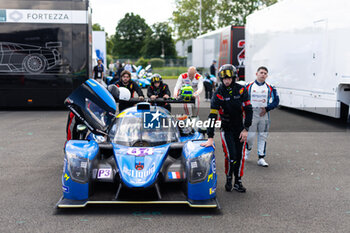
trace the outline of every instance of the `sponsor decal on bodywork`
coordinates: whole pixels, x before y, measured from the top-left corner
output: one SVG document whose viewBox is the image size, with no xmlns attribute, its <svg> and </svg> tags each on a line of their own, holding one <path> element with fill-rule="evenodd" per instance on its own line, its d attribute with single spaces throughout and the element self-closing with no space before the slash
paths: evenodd
<svg viewBox="0 0 350 233">
<path fill-rule="evenodd" d="M 65 181 L 69 181 L 67 180 L 70 178 L 67 174 L 66 172 L 64 176 Z"/>
<path fill-rule="evenodd" d="M 128 155 L 139 156 L 153 155 L 154 151 L 154 148 L 150 148 L 152 147 L 148 148 L 129 148 L 127 152 Z"/>
<path fill-rule="evenodd" d="M 213 179 L 213 175 L 215 174 L 212 173 L 208 175 L 208 177 L 207 182 L 208 182 Z"/>
<path fill-rule="evenodd" d="M 108 168 L 109 169 L 99 169 L 98 171 L 97 178 L 100 179 L 110 178 L 110 177 L 112 173 L 112 169 Z"/>
<path fill-rule="evenodd" d="M 155 172 L 155 163 L 152 163 L 151 167 L 146 170 L 142 171 L 133 170 L 130 169 L 125 166 L 123 168 L 123 172 L 129 176 L 135 178 L 143 178 L 147 177 Z"/>
<path fill-rule="evenodd" d="M 168 172 L 168 178 L 171 179 L 181 179 L 181 175 L 180 172 Z"/>
<path fill-rule="evenodd" d="M 209 193 L 210 195 L 215 193 L 216 192 L 216 188 L 214 187 L 209 189 Z"/>
</svg>

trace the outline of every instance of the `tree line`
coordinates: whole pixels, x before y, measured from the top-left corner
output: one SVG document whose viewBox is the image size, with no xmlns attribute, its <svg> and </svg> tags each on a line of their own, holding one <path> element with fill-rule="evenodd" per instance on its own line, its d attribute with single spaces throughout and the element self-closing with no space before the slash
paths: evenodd
<svg viewBox="0 0 350 233">
<path fill-rule="evenodd" d="M 137 58 L 141 57 L 152 58 L 163 58 L 168 59 L 177 57 L 174 37 L 178 40 L 183 40 L 194 38 L 200 35 L 200 27 L 202 34 L 230 25 L 244 25 L 246 21 L 247 16 L 257 10 L 273 4 L 278 0 L 201 0 L 201 5 L 199 0 L 175 0 L 176 8 L 169 22 L 160 22 L 149 26 L 143 18 L 132 13 L 126 13 L 124 17 L 119 21 L 114 35 L 107 35 L 107 54 L 117 58 Z M 93 30 L 105 30 L 98 24 L 93 24 Z"/>
<path fill-rule="evenodd" d="M 277 0 L 201 0 L 201 5 L 199 0 L 175 0 L 176 9 L 173 13 L 172 22 L 174 26 L 174 31 L 176 32 L 178 39 L 183 41 L 187 39 L 194 38 L 200 35 L 200 14 L 201 16 L 201 33 L 204 34 L 219 28 L 231 25 L 243 26 L 245 25 L 247 16 L 255 11 L 271 5 L 277 2 Z M 200 4 L 201 6 L 201 15 L 200 12 Z"/>
<path fill-rule="evenodd" d="M 126 13 L 124 17 L 118 23 L 115 34 L 110 36 L 107 35 L 107 54 L 120 58 L 137 58 L 141 57 L 154 58 L 176 58 L 176 54 L 175 43 L 172 36 L 172 29 L 167 22 L 156 23 L 150 26 L 145 21 L 141 16 L 130 13 Z M 105 30 L 99 25 L 94 23 L 93 30 Z"/>
</svg>

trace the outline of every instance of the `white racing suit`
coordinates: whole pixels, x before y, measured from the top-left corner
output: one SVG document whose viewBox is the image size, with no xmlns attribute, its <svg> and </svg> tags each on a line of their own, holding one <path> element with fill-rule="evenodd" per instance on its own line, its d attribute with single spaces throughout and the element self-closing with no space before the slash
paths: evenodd
<svg viewBox="0 0 350 233">
<path fill-rule="evenodd" d="M 199 111 L 200 97 L 200 95 L 203 90 L 203 78 L 200 74 L 196 73 L 194 76 L 193 80 L 190 79 L 188 73 L 184 73 L 179 76 L 173 92 L 175 97 L 178 97 L 180 94 L 180 90 L 183 85 L 191 85 L 196 95 L 195 104 L 184 104 L 185 113 L 190 116 L 197 116 Z M 188 105 L 192 105 L 189 108 Z"/>
<path fill-rule="evenodd" d="M 246 146 L 246 158 L 249 158 L 250 153 L 253 146 L 254 141 L 256 133 L 258 134 L 257 139 L 257 150 L 259 158 L 264 158 L 266 154 L 266 142 L 268 135 L 269 128 L 270 124 L 269 111 L 277 107 L 279 103 L 279 98 L 276 89 L 272 86 L 266 82 L 260 83 L 255 80 L 247 85 L 247 89 L 253 109 L 253 117 L 252 124 L 249 129 L 247 141 Z M 261 108 L 265 108 L 267 113 L 263 116 L 260 116 Z"/>
</svg>

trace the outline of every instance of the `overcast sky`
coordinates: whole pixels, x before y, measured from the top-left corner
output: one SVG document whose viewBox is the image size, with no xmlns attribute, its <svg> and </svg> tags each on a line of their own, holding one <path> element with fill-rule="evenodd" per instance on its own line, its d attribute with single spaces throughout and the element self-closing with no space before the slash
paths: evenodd
<svg viewBox="0 0 350 233">
<path fill-rule="evenodd" d="M 175 9 L 175 0 L 90 0 L 90 5 L 92 9 L 92 23 L 99 23 L 103 27 L 104 27 L 109 36 L 115 33 L 115 29 L 117 25 L 119 20 L 123 18 L 126 13 L 131 12 L 139 15 L 146 20 L 147 25 L 151 25 L 157 22 L 163 22 L 167 20 L 172 17 L 172 13 Z"/>
</svg>

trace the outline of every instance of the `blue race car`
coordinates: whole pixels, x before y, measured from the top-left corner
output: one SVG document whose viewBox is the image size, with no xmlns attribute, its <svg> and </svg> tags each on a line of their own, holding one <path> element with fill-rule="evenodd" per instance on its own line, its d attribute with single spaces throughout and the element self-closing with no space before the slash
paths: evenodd
<svg viewBox="0 0 350 233">
<path fill-rule="evenodd" d="M 139 67 L 134 66 L 134 69 L 137 71 L 134 73 L 132 73 L 132 80 L 136 82 L 141 88 L 147 88 L 151 85 L 151 81 L 150 77 L 153 75 L 147 71 L 150 70 L 150 65 L 146 67 L 146 70 L 141 68 L 143 67 L 141 66 L 137 66 Z"/>
<path fill-rule="evenodd" d="M 78 129 L 85 133 L 84 139 L 68 141 L 65 146 L 65 155 L 62 178 L 63 196 L 57 204 L 57 208 L 71 208 L 84 207 L 88 204 L 187 204 L 192 207 L 217 208 L 216 190 L 217 180 L 214 150 L 212 147 L 201 147 L 200 145 L 203 141 L 204 132 L 185 124 L 178 123 L 185 118 L 177 120 L 164 108 L 157 106 L 152 106 L 147 102 L 142 102 L 116 115 L 116 102 L 112 95 L 102 86 L 94 80 L 90 79 L 84 83 L 67 98 L 65 102 L 68 107 L 83 124 L 78 125 Z M 180 99 L 177 103 L 181 103 Z"/>
<path fill-rule="evenodd" d="M 147 79 L 143 77 L 142 77 L 138 79 L 137 80 L 138 85 L 142 88 L 148 88 L 151 84 L 151 82 Z"/>
</svg>

